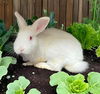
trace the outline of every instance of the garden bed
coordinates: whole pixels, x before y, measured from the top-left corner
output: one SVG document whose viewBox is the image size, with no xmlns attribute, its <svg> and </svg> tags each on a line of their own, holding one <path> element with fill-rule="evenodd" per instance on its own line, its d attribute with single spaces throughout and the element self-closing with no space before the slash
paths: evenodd
<svg viewBox="0 0 100 94">
<path fill-rule="evenodd" d="M 4 94 L 5 91 L 6 93 L 7 85 L 8 83 L 12 82 L 17 79 L 18 79 L 19 76 L 24 76 L 31 81 L 31 83 L 26 90 L 26 92 L 30 90 L 32 88 L 36 88 L 41 91 L 41 94 L 56 94 L 55 88 L 56 90 L 56 88 L 50 86 L 49 84 L 50 74 L 51 76 L 54 72 L 55 74 L 55 72 L 43 69 L 39 69 L 32 66 L 22 66 L 22 62 L 23 62 L 21 58 L 17 57 L 18 61 L 19 62 L 15 65 L 10 65 L 9 70 L 9 72 L 7 76 L 5 77 L 3 77 L 2 82 L 0 84 L 0 94 Z M 100 72 L 100 58 L 97 58 L 95 54 L 95 51 L 94 50 L 90 51 L 84 50 L 84 56 L 86 61 L 88 61 L 90 65 L 88 70 L 85 72 L 81 74 L 84 74 L 85 76 L 86 77 L 88 73 L 93 71 L 98 72 Z M 73 74 L 74 76 L 74 74 L 69 72 L 65 70 L 62 71 L 64 71 L 68 73 L 69 74 Z"/>
</svg>

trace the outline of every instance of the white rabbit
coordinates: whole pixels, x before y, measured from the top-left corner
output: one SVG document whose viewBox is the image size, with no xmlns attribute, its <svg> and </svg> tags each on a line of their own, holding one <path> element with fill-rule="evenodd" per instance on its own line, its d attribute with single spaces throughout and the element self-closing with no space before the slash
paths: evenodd
<svg viewBox="0 0 100 94">
<path fill-rule="evenodd" d="M 42 68 L 55 71 L 61 71 L 62 68 L 64 68 L 69 71 L 72 72 L 84 72 L 88 67 L 88 63 L 84 61 L 83 60 L 83 52 L 81 46 L 81 45 L 77 39 L 75 38 L 70 34 L 61 30 L 55 28 L 45 29 L 48 24 L 50 20 L 49 17 L 42 17 L 37 20 L 31 25 L 28 26 L 23 17 L 17 12 L 15 12 L 15 16 L 17 17 L 17 20 L 19 28 L 19 32 L 16 39 L 14 43 L 14 51 L 22 56 L 24 60 L 28 60 L 29 61 L 28 63 L 24 63 L 24 65 L 33 65 L 39 68 Z"/>
</svg>

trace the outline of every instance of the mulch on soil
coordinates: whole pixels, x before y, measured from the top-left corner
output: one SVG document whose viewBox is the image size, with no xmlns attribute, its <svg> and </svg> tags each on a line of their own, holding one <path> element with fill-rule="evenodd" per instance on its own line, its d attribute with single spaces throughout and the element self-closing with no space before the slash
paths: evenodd
<svg viewBox="0 0 100 94">
<path fill-rule="evenodd" d="M 7 76 L 5 78 L 4 76 L 0 84 L 0 94 L 4 94 L 4 93 L 6 90 L 7 84 L 14 81 L 14 80 L 18 79 L 19 76 L 24 76 L 28 79 L 29 79 L 31 83 L 26 90 L 27 93 L 31 88 L 36 88 L 41 91 L 42 94 L 56 94 L 56 92 L 55 87 L 51 87 L 49 84 L 49 80 L 50 74 L 51 76 L 54 72 L 55 74 L 55 72 L 43 69 L 39 69 L 32 66 L 25 66 L 27 67 L 21 65 L 22 60 L 20 59 L 18 59 L 18 64 L 16 65 L 11 65 L 9 68 L 9 72 Z M 93 51 L 90 51 L 84 50 L 84 58 L 90 65 L 89 69 L 85 72 L 81 74 L 84 74 L 86 77 L 88 73 L 92 71 L 99 72 L 100 72 L 100 58 L 97 58 L 95 54 L 95 53 L 94 49 Z M 67 72 L 67 73 L 71 74 L 75 75 L 74 74 L 67 71 L 63 69 L 63 71 Z M 10 79 L 7 79 L 7 77 L 9 77 L 10 75 Z"/>
</svg>

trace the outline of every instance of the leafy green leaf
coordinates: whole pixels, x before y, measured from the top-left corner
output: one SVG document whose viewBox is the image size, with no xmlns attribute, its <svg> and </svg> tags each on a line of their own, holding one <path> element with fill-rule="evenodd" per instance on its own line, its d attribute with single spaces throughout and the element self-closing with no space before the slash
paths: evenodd
<svg viewBox="0 0 100 94">
<path fill-rule="evenodd" d="M 97 57 L 100 57 L 100 46 L 96 49 L 96 53 Z"/>
<path fill-rule="evenodd" d="M 0 20 L 0 37 L 6 33 L 6 28 L 4 22 L 5 21 Z"/>
<path fill-rule="evenodd" d="M 7 89 L 6 94 L 26 94 L 25 91 L 25 90 L 30 83 L 30 81 L 23 76 L 20 76 L 17 81 L 16 79 L 14 82 L 10 83 L 7 85 Z M 36 89 L 34 88 L 30 90 L 28 94 L 42 94 Z"/>
<path fill-rule="evenodd" d="M 71 92 L 75 93 L 79 93 L 86 92 L 89 87 L 88 83 L 84 82 L 85 79 L 83 75 L 82 74 L 78 74 L 74 76 L 70 76 L 67 80 L 67 81 L 69 85 L 69 89 L 70 87 Z"/>
<path fill-rule="evenodd" d="M 1 62 L 0 66 L 6 66 L 4 67 L 8 68 L 10 64 L 16 64 L 16 62 L 17 62 L 15 58 L 6 56 L 7 57 L 3 57 Z"/>
<path fill-rule="evenodd" d="M 31 89 L 28 94 L 41 94 L 41 92 L 36 89 Z"/>
<path fill-rule="evenodd" d="M 30 81 L 25 78 L 26 77 L 21 76 L 17 79 L 19 80 L 16 80 L 13 82 L 9 84 L 8 83 L 6 94 L 25 94 L 24 89 L 25 91 L 26 87 L 30 84 Z"/>
<path fill-rule="evenodd" d="M 2 52 L 0 50 L 0 63 L 1 65 L 2 56 Z"/>
<path fill-rule="evenodd" d="M 9 30 L 10 31 L 8 31 L 1 37 L 0 38 L 0 50 L 2 50 L 2 48 L 6 42 L 7 42 L 11 35 L 14 29 L 14 27 L 12 25 Z"/>
<path fill-rule="evenodd" d="M 67 31 L 70 33 L 79 40 L 84 50 L 85 49 L 90 50 L 96 46 L 96 42 L 93 41 L 97 41 L 98 38 L 94 36 L 96 36 L 96 32 L 94 28 L 89 24 L 75 23 L 74 24 L 69 27 L 68 27 Z"/>
<path fill-rule="evenodd" d="M 0 81 L 2 77 L 7 74 L 7 68 L 4 66 L 0 66 Z"/>
<path fill-rule="evenodd" d="M 14 54 L 13 43 L 14 42 L 8 42 L 4 45 L 3 50 L 3 51 L 13 54 Z"/>
<path fill-rule="evenodd" d="M 10 64 L 16 64 L 16 62 L 17 62 L 15 58 L 11 57 L 3 57 L 2 59 L 2 52 L 0 50 L 0 81 L 2 77 L 7 74 L 8 70 L 7 72 L 7 68 L 8 68 Z"/>
<path fill-rule="evenodd" d="M 72 94 L 68 91 L 68 87 L 65 83 L 61 82 L 57 87 L 56 92 L 57 90 L 57 94 Z"/>
<path fill-rule="evenodd" d="M 30 83 L 31 82 L 24 77 L 23 76 L 19 77 L 19 80 L 18 78 L 21 88 L 26 89 L 26 88 Z"/>
<path fill-rule="evenodd" d="M 54 12 L 50 12 L 50 16 L 48 17 L 50 17 L 50 21 L 47 27 L 49 28 L 54 27 L 56 26 L 57 22 L 58 21 L 55 21 L 54 17 L 55 19 L 55 13 Z"/>
<path fill-rule="evenodd" d="M 66 82 L 66 80 L 69 76 L 67 73 L 63 72 L 60 72 L 56 73 L 50 76 L 50 85 L 53 86 L 57 85 L 62 82 Z"/>
<path fill-rule="evenodd" d="M 92 72 L 88 74 L 88 82 L 90 86 L 90 93 L 95 94 L 100 94 L 100 73 L 94 72 Z"/>
</svg>

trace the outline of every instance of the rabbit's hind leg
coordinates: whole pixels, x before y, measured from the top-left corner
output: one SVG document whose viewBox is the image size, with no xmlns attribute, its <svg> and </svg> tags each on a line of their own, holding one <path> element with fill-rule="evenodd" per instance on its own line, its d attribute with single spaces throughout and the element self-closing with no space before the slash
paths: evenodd
<svg viewBox="0 0 100 94">
<path fill-rule="evenodd" d="M 34 65 L 35 67 L 45 69 L 52 70 L 52 68 L 45 62 L 42 62 L 38 63 Z"/>
<path fill-rule="evenodd" d="M 39 68 L 46 69 L 53 71 L 61 71 L 61 70 L 63 67 L 63 62 L 57 58 L 57 59 L 48 60 L 46 63 L 44 62 L 39 63 L 35 65 L 35 66 Z"/>
</svg>

